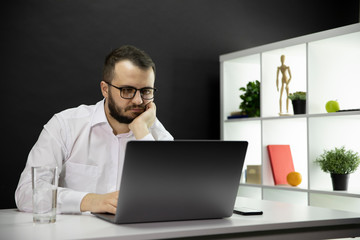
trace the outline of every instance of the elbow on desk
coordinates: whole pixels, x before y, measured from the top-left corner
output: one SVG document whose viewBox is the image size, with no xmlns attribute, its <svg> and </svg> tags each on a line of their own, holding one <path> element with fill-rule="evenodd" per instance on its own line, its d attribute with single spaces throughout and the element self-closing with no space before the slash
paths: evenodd
<svg viewBox="0 0 360 240">
<path fill-rule="evenodd" d="M 33 211 L 32 206 L 32 191 L 31 187 L 30 190 L 25 188 L 24 186 L 18 186 L 15 192 L 15 202 L 17 207 L 19 211 L 27 212 L 31 212 Z"/>
</svg>

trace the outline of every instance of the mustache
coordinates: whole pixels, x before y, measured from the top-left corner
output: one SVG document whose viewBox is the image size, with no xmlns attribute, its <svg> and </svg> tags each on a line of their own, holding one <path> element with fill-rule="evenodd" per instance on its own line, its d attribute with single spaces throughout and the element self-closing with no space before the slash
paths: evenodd
<svg viewBox="0 0 360 240">
<path fill-rule="evenodd" d="M 129 106 L 124 109 L 126 111 L 134 109 L 140 109 L 145 110 L 146 106 L 140 105 L 131 105 L 133 106 Z"/>
</svg>

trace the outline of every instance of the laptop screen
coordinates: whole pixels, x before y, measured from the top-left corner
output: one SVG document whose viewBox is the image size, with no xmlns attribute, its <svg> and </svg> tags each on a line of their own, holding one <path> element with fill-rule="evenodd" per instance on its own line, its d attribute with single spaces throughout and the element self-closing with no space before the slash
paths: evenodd
<svg viewBox="0 0 360 240">
<path fill-rule="evenodd" d="M 245 156 L 248 143 L 243 141 L 224 141 L 184 140 L 182 141 L 132 141 L 127 144 L 118 201 L 117 211 L 114 222 L 119 223 L 127 223 L 184 220 L 220 218 L 228 217 L 232 215 Z"/>
</svg>

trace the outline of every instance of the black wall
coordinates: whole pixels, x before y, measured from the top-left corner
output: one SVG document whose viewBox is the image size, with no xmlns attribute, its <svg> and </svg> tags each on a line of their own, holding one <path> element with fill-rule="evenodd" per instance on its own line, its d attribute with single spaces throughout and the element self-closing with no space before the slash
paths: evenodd
<svg viewBox="0 0 360 240">
<path fill-rule="evenodd" d="M 278 0 L 126 0 L 13 0 L 1 5 L 1 59 L 2 91 L 1 95 L 2 111 L 1 121 L 2 149 L 0 183 L 0 208 L 15 208 L 14 193 L 20 174 L 24 167 L 28 153 L 35 142 L 43 126 L 55 113 L 70 107 L 75 107 L 81 104 L 93 104 L 102 98 L 99 85 L 104 57 L 114 48 L 124 44 L 132 44 L 147 51 L 157 64 L 156 86 L 159 90 L 156 99 L 158 117 L 176 139 L 218 139 L 220 135 L 219 108 L 219 55 L 230 52 L 359 22 L 359 0 L 333 1 L 296 0 L 290 1 Z"/>
</svg>

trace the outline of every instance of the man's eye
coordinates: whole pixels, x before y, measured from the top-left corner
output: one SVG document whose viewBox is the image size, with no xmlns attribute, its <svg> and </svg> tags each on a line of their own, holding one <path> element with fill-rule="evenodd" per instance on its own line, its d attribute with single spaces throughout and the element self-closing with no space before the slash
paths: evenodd
<svg viewBox="0 0 360 240">
<path fill-rule="evenodd" d="M 152 94 L 152 90 L 150 89 L 143 89 L 142 92 L 143 95 L 148 95 Z"/>
<path fill-rule="evenodd" d="M 122 91 L 124 94 L 132 94 L 134 91 L 134 89 L 130 88 L 123 88 Z"/>
</svg>

